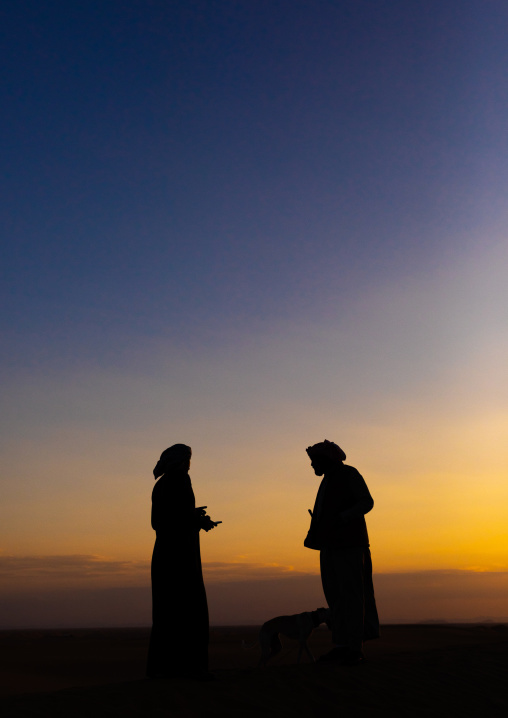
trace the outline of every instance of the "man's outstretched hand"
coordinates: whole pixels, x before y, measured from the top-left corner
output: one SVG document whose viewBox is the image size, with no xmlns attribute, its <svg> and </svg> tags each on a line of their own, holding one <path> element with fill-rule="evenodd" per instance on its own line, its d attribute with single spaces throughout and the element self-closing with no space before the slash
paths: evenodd
<svg viewBox="0 0 508 718">
<path fill-rule="evenodd" d="M 201 528 L 206 531 L 208 531 L 216 527 L 220 522 L 221 521 L 217 522 L 212 521 L 210 517 L 206 514 L 201 520 Z"/>
<path fill-rule="evenodd" d="M 198 515 L 200 528 L 208 532 L 210 530 L 214 528 L 219 524 L 223 522 L 219 521 L 215 522 L 205 513 L 206 506 L 202 507 L 195 508 Z"/>
</svg>

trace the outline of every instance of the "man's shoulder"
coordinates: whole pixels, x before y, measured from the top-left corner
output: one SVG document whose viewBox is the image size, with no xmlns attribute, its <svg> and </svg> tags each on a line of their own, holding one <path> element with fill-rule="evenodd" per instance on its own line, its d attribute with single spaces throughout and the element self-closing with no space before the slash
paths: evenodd
<svg viewBox="0 0 508 718">
<path fill-rule="evenodd" d="M 364 481 L 363 477 L 355 467 L 345 464 L 341 464 L 336 469 L 325 476 L 326 482 L 330 488 L 334 487 L 343 486 L 345 482 L 347 484 L 352 481 L 354 482 L 358 480 Z"/>
<path fill-rule="evenodd" d="M 348 474 L 355 475 L 359 475 L 361 476 L 360 472 L 354 467 L 346 464 L 343 464 L 343 468 Z"/>
<path fill-rule="evenodd" d="M 352 482 L 354 483 L 359 481 L 365 484 L 365 481 L 363 477 L 360 473 L 355 467 L 343 464 L 344 471 L 344 475 L 348 482 Z"/>
</svg>

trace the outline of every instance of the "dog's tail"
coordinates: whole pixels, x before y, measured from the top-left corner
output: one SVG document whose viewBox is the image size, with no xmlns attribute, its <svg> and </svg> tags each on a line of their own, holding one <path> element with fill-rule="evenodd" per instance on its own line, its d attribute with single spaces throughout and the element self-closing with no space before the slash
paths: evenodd
<svg viewBox="0 0 508 718">
<path fill-rule="evenodd" d="M 249 650 L 255 648 L 259 643 L 258 641 L 254 641 L 254 642 L 249 644 L 244 640 L 242 640 L 242 648 L 245 650 Z"/>
</svg>

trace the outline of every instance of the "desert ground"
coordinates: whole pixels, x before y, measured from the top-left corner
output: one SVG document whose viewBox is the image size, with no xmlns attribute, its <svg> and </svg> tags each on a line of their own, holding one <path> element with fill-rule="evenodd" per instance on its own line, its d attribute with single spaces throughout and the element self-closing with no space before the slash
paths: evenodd
<svg viewBox="0 0 508 718">
<path fill-rule="evenodd" d="M 297 647 L 295 642 L 283 638 L 284 650 L 264 669 L 256 668 L 259 649 L 244 650 L 242 640 L 255 642 L 258 628 L 252 626 L 215 628 L 211 630 L 210 663 L 217 679 L 212 683 L 198 683 L 187 680 L 148 681 L 143 678 L 149 631 L 145 628 L 54 631 L 5 631 L 0 633 L 0 711 L 7 718 L 22 716 L 82 717 L 121 716 L 246 716 L 438 716 L 455 717 L 508 715 L 508 625 L 384 625 L 381 639 L 365 645 L 366 662 L 358 667 L 344 667 L 311 663 L 305 658 L 296 666 Z M 326 629 L 319 629 L 310 637 L 309 646 L 316 657 L 330 648 L 330 635 Z"/>
</svg>

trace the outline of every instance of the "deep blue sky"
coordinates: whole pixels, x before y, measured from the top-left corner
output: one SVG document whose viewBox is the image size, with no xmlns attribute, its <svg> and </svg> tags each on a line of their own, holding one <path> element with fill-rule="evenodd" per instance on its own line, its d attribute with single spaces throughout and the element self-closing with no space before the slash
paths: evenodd
<svg viewBox="0 0 508 718">
<path fill-rule="evenodd" d="M 2 53 L 1 127 L 2 157 L 2 327 L 11 345 L 7 359 L 20 363 L 78 354 L 98 357 L 149 337 L 181 338 L 219 329 L 229 331 L 268 319 L 309 318 L 338 310 L 369 287 L 426 274 L 468 248 L 468 233 L 501 207 L 507 190 L 507 9 L 505 2 L 479 1 L 255 0 L 116 2 L 19 2 L 4 4 L 0 26 Z"/>
</svg>

